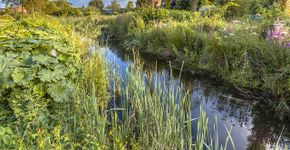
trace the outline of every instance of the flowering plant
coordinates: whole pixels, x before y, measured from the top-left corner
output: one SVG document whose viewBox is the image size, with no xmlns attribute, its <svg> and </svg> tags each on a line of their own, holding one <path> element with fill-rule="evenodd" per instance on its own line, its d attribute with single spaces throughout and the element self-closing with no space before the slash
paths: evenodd
<svg viewBox="0 0 290 150">
<path fill-rule="evenodd" d="M 276 21 L 275 24 L 274 24 L 272 29 L 268 29 L 267 34 L 267 35 L 266 39 L 269 40 L 273 40 L 279 42 L 279 43 L 287 48 L 290 48 L 290 40 L 289 31 L 288 27 L 285 26 L 282 21 Z"/>
</svg>

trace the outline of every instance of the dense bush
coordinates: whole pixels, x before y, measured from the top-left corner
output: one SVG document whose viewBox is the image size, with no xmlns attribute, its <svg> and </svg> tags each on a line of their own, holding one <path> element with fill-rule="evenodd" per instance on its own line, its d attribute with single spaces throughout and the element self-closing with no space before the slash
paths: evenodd
<svg viewBox="0 0 290 150">
<path fill-rule="evenodd" d="M 142 16 L 144 21 L 147 23 L 154 21 L 165 21 L 163 20 L 168 19 L 169 13 L 169 11 L 165 9 L 161 9 L 147 8 L 141 8 L 136 12 L 141 16 Z"/>
<path fill-rule="evenodd" d="M 42 17 L 30 18 L 22 18 L 18 21 L 13 22 L 0 26 L 0 90 L 0 136 L 0 148 L 46 149 L 59 149 L 74 145 L 74 143 L 83 142 L 79 140 L 75 141 L 77 137 L 75 135 L 81 136 L 79 132 L 87 132 L 87 130 L 78 128 L 78 133 L 69 129 L 73 124 L 68 116 L 74 117 L 69 110 L 76 108 L 78 101 L 76 95 L 86 94 L 93 85 L 96 91 L 94 96 L 98 97 L 100 101 L 96 107 L 103 107 L 107 101 L 107 77 L 104 73 L 104 62 L 96 57 L 89 62 L 85 61 L 87 57 L 86 55 L 89 43 L 67 26 L 63 26 L 60 22 L 53 18 L 46 16 L 46 18 Z M 96 65 L 98 68 L 90 68 L 91 64 Z M 80 113 L 75 109 L 74 114 Z M 86 81 L 96 81 L 87 83 Z M 85 140 L 85 135 L 81 138 Z M 95 69 L 102 70 L 97 72 Z"/>
<path fill-rule="evenodd" d="M 169 11 L 169 15 L 173 20 L 180 21 L 185 21 L 192 20 L 194 17 L 194 13 L 189 11 L 175 10 L 171 10 L 173 11 Z"/>
</svg>

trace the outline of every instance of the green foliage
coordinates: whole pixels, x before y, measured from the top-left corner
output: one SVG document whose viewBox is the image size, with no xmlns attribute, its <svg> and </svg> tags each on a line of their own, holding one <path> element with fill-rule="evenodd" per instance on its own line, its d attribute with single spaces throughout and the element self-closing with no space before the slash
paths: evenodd
<svg viewBox="0 0 290 150">
<path fill-rule="evenodd" d="M 109 17 L 105 16 L 97 15 L 99 16 L 95 16 L 77 17 L 70 17 L 62 18 L 62 22 L 69 26 L 72 26 L 76 32 L 77 32 L 83 36 L 88 38 L 89 39 L 97 39 L 97 37 L 99 37 L 101 33 L 101 29 Z"/>
<path fill-rule="evenodd" d="M 82 9 L 82 12 L 84 16 L 87 16 L 98 15 L 100 12 L 97 8 L 93 7 L 88 6 L 90 7 L 86 7 Z"/>
<path fill-rule="evenodd" d="M 169 13 L 169 11 L 164 9 L 160 9 L 148 8 L 142 8 L 138 10 L 137 13 L 142 16 L 144 21 L 147 23 L 154 21 L 166 21 L 164 20 L 168 19 Z"/>
<path fill-rule="evenodd" d="M 191 8 L 191 1 L 189 0 L 178 0 L 177 3 L 177 5 L 179 9 L 190 10 Z"/>
<path fill-rule="evenodd" d="M 104 6 L 103 1 L 101 0 L 93 0 L 91 1 L 90 1 L 88 5 L 91 7 L 94 7 L 101 10 Z"/>
<path fill-rule="evenodd" d="M 9 128 L 1 127 L 0 125 L 0 148 L 3 149 L 19 149 L 23 148 L 22 149 L 25 147 L 21 144 L 19 144 L 21 141 L 17 135 L 18 134 L 16 134 Z"/>
<path fill-rule="evenodd" d="M 188 94 L 183 88 L 171 83 L 168 89 L 161 86 L 151 89 L 152 85 L 147 83 L 160 82 L 160 85 L 166 85 L 165 80 L 157 81 L 152 77 L 145 82 L 142 66 L 136 60 L 136 67 L 130 66 L 127 71 L 127 78 L 123 81 L 116 75 L 114 70 L 109 74 L 98 47 L 94 45 L 95 49 L 90 49 L 96 52 L 90 55 L 79 50 L 89 48 L 80 43 L 80 37 L 70 29 L 52 18 L 22 19 L 10 25 L 1 27 L 0 56 L 1 65 L 0 116 L 0 148 L 6 149 L 115 149 L 145 148 L 150 149 L 163 149 L 168 147 L 176 149 L 193 148 L 191 126 L 190 100 Z M 198 128 L 198 132 L 203 138 L 199 140 L 195 144 L 203 145 L 209 137 L 202 131 L 209 127 L 202 122 L 207 119 L 204 112 L 201 120 L 202 128 Z M 144 22 L 140 23 L 141 16 L 133 20 L 140 31 L 144 30 Z M 111 89 L 112 97 L 108 95 L 108 84 L 110 75 L 113 87 Z M 111 102 L 122 101 L 121 106 L 108 106 Z M 118 117 L 121 112 L 122 118 Z M 213 147 L 212 143 L 207 144 Z"/>
<path fill-rule="evenodd" d="M 171 0 L 165 0 L 164 7 L 164 8 L 169 9 L 170 9 L 171 5 Z"/>
<path fill-rule="evenodd" d="M 148 7 L 152 5 L 150 0 L 137 0 L 136 4 L 137 4 L 138 7 Z"/>
<path fill-rule="evenodd" d="M 231 6 L 237 5 L 229 3 L 217 9 L 225 10 L 220 14 L 218 13 L 202 15 L 201 13 L 190 13 L 185 18 L 179 14 L 179 11 L 170 11 L 168 18 L 173 18 L 168 20 L 155 17 L 152 12 L 160 10 L 147 9 L 141 9 L 136 13 L 119 16 L 108 25 L 108 30 L 112 35 L 111 37 L 118 40 L 128 49 L 138 49 L 142 51 L 149 52 L 158 55 L 163 58 L 174 58 L 178 61 L 185 60 L 185 64 L 192 68 L 206 70 L 214 73 L 223 79 L 231 83 L 242 87 L 253 88 L 268 92 L 276 96 L 280 99 L 287 102 L 280 106 L 280 102 L 276 102 L 274 107 L 279 109 L 282 112 L 288 112 L 290 99 L 285 97 L 289 97 L 289 86 L 286 84 L 289 79 L 289 61 L 290 54 L 287 48 L 274 41 L 267 41 L 265 38 L 265 22 L 247 21 L 242 22 L 238 21 L 234 21 L 234 23 L 226 22 L 223 18 L 223 13 Z M 142 25 L 141 31 L 138 22 Z"/>
<path fill-rule="evenodd" d="M 53 9 L 49 9 L 48 7 L 49 12 L 46 13 L 56 16 L 82 16 L 84 11 L 86 10 L 83 10 L 79 8 L 73 8 L 70 4 L 65 1 L 61 0 L 61 1 L 50 2 L 55 4 L 51 4 L 57 6 L 55 10 Z"/>
<path fill-rule="evenodd" d="M 56 135 L 50 133 L 57 128 L 54 124 L 59 124 L 62 122 L 52 119 L 47 119 L 51 117 L 54 118 L 60 115 L 54 109 L 58 108 L 57 103 L 63 104 L 71 99 L 73 95 L 70 93 L 75 93 L 77 89 L 76 80 L 81 68 L 79 50 L 86 45 L 79 43 L 80 37 L 73 33 L 71 29 L 66 28 L 53 18 L 46 16 L 48 18 L 40 17 L 36 19 L 24 18 L 11 24 L 0 27 L 0 51 L 1 55 L 0 60 L 1 64 L 0 77 L 0 92 L 1 106 L 6 103 L 6 114 L 1 109 L 0 130 L 1 137 L 0 142 L 1 148 L 13 148 L 14 147 L 27 149 L 34 148 L 56 148 L 61 145 L 59 141 L 55 141 Z M 8 115 L 10 118 L 3 119 L 4 115 Z M 45 141 L 44 138 L 50 139 L 50 142 Z"/>
<path fill-rule="evenodd" d="M 134 9 L 134 5 L 132 1 L 129 1 L 125 9 L 126 11 L 127 12 L 132 11 Z"/>
<path fill-rule="evenodd" d="M 121 11 L 121 7 L 119 3 L 115 0 L 113 1 L 112 1 L 110 6 L 109 7 L 111 8 L 112 12 L 116 14 L 116 13 L 120 13 Z"/>
</svg>

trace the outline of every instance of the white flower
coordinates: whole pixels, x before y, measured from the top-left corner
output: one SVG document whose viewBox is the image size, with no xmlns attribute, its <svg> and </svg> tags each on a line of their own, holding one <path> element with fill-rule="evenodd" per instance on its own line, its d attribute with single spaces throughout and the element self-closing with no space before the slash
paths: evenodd
<svg viewBox="0 0 290 150">
<path fill-rule="evenodd" d="M 238 24 L 236 23 L 240 23 L 240 21 L 236 20 L 234 20 L 233 23 Z"/>
<path fill-rule="evenodd" d="M 51 50 L 50 54 L 52 55 L 50 56 L 56 57 L 58 54 L 56 50 L 54 48 L 53 50 Z"/>
<path fill-rule="evenodd" d="M 234 34 L 232 33 L 228 34 L 231 36 L 234 36 Z"/>
<path fill-rule="evenodd" d="M 252 26 L 252 29 L 256 29 L 258 27 L 256 26 Z"/>
</svg>

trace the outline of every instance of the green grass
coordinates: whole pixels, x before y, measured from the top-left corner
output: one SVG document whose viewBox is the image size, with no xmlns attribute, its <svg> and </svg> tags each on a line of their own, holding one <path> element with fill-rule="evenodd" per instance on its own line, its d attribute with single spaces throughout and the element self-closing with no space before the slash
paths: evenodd
<svg viewBox="0 0 290 150">
<path fill-rule="evenodd" d="M 149 15 L 149 19 L 141 12 L 130 13 L 117 16 L 110 21 L 106 29 L 110 34 L 111 40 L 116 40 L 125 48 L 129 50 L 134 49 L 143 52 L 155 54 L 162 59 L 171 59 L 180 64 L 185 60 L 185 65 L 188 70 L 205 70 L 230 83 L 235 86 L 245 88 L 250 90 L 255 89 L 273 95 L 278 100 L 274 102 L 274 108 L 287 115 L 290 111 L 289 106 L 290 102 L 289 95 L 290 91 L 289 61 L 290 55 L 289 50 L 281 45 L 277 42 L 265 39 L 265 32 L 270 26 L 269 20 L 251 21 L 241 18 L 241 22 L 227 21 L 218 16 L 203 16 L 198 13 L 185 14 L 191 16 L 181 20 L 175 17 L 178 12 L 172 11 L 168 14 L 165 13 L 163 17 L 146 11 L 144 13 Z"/>
<path fill-rule="evenodd" d="M 68 24 L 64 25 L 57 18 L 35 16 L 35 18 L 25 17 L 0 27 L 0 63 L 0 79 L 1 83 L 6 83 L 0 85 L 0 149 L 126 149 L 194 149 L 198 150 L 207 149 L 212 150 L 228 148 L 231 144 L 234 148 L 234 142 L 231 137 L 231 127 L 228 131 L 228 135 L 225 143 L 219 143 L 217 122 L 212 128 L 208 124 L 208 119 L 205 112 L 201 110 L 200 118 L 192 118 L 189 92 L 180 84 L 176 84 L 172 80 L 168 83 L 154 76 L 152 72 L 144 71 L 142 62 L 138 59 L 139 55 L 135 55 L 135 63 L 126 69 L 126 78 L 121 78 L 117 75 L 116 70 L 110 70 L 99 50 L 98 46 L 91 42 L 91 35 L 85 36 L 95 24 L 82 22 L 75 27 L 70 23 L 76 20 L 66 20 Z M 192 136 L 192 125 L 193 121 L 197 122 L 197 137 Z M 89 46 L 94 47 L 94 53 L 90 53 Z M 79 30 L 81 26 L 87 26 L 86 30 Z M 51 53 L 51 49 L 57 51 L 56 55 Z M 213 134 L 209 132 L 211 128 L 215 129 Z M 139 24 L 141 31 L 143 24 Z M 99 27 L 93 32 L 98 32 Z M 145 83 L 144 77 L 148 78 Z"/>
<path fill-rule="evenodd" d="M 72 26 L 64 26 L 56 19 L 50 17 L 46 18 L 38 16 L 32 18 L 25 16 L 18 21 L 1 27 L 1 63 L 1 81 L 1 99 L 0 136 L 0 149 L 7 149 L 167 149 L 202 148 L 207 138 L 207 126 L 205 113 L 201 116 L 199 132 L 202 138 L 193 143 L 192 138 L 191 126 L 192 120 L 190 111 L 189 94 L 181 87 L 171 83 L 167 89 L 163 81 L 154 82 L 154 89 L 143 80 L 144 74 L 141 63 L 136 60 L 136 66 L 131 66 L 127 71 L 127 77 L 123 82 L 114 72 L 110 73 L 102 55 L 98 54 L 98 47 L 94 45 L 96 53 L 90 55 L 88 45 L 91 40 L 79 40 L 84 38 L 74 31 Z M 149 76 L 148 83 L 152 83 L 153 77 Z M 110 79 L 114 84 L 109 88 Z M 126 86 L 121 86 L 122 82 Z M 51 50 L 57 51 L 52 53 Z"/>
</svg>

